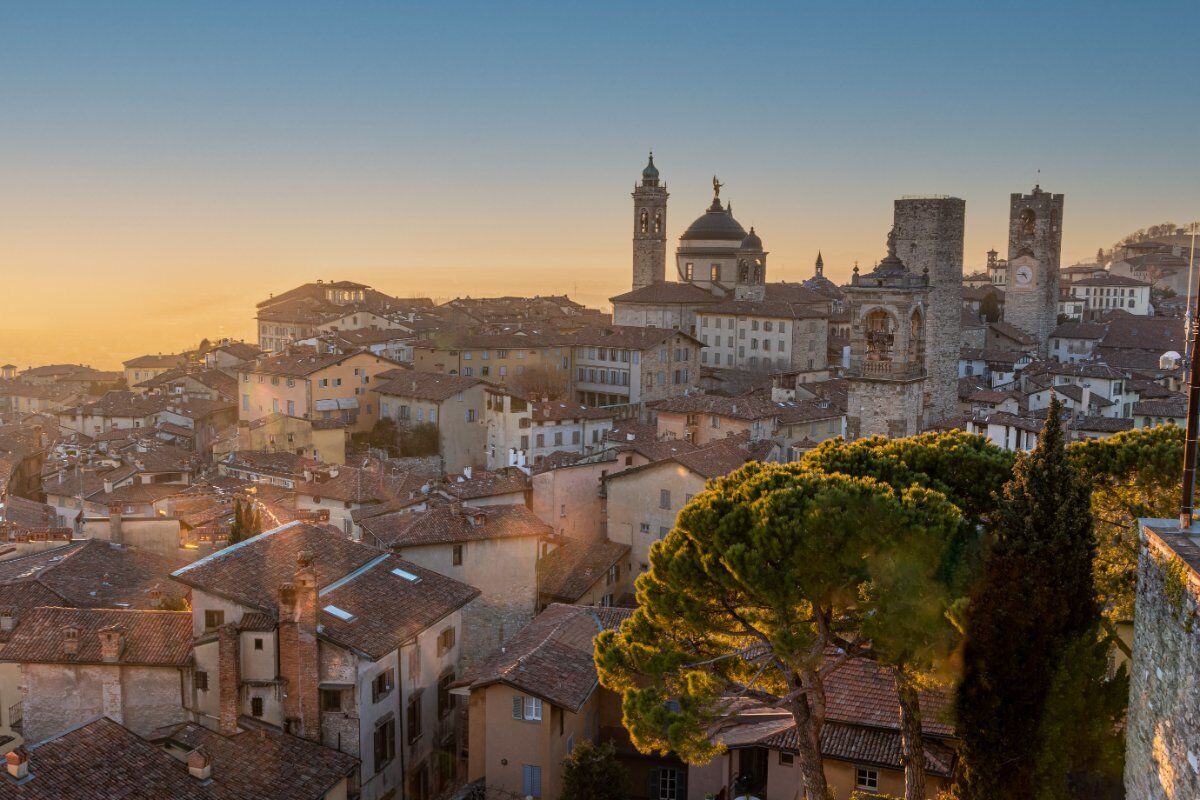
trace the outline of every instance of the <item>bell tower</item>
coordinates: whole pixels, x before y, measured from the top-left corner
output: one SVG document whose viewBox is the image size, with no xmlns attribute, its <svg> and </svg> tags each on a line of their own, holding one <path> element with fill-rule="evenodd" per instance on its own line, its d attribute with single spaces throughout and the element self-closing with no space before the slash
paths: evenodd
<svg viewBox="0 0 1200 800">
<path fill-rule="evenodd" d="M 860 276 L 856 265 L 850 286 L 844 287 L 851 318 L 850 363 L 846 371 L 847 388 L 846 435 L 849 440 L 875 435 L 893 438 L 918 434 L 924 427 L 924 410 L 927 405 L 927 324 L 931 286 L 929 270 L 925 267 L 920 274 L 912 272 L 897 255 L 895 231 L 888 236 L 888 254 L 872 272 Z"/>
<path fill-rule="evenodd" d="M 668 193 L 665 184 L 660 182 L 659 171 L 655 165 L 651 151 L 647 165 L 643 170 L 641 184 L 636 184 L 632 195 L 634 203 L 633 259 L 632 286 L 635 290 L 666 279 L 666 218 Z"/>
<path fill-rule="evenodd" d="M 1032 194 L 1013 193 L 1010 198 L 1010 220 L 1008 258 L 1006 277 L 1004 320 L 1037 338 L 1040 353 L 1045 354 L 1048 339 L 1057 322 L 1064 194 L 1048 194 L 1035 185 Z"/>
</svg>

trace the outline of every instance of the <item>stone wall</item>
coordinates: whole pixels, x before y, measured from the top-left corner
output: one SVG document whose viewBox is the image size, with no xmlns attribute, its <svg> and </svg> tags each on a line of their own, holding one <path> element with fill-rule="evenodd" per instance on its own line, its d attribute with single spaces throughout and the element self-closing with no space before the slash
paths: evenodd
<svg viewBox="0 0 1200 800">
<path fill-rule="evenodd" d="M 926 300 L 926 355 L 929 399 L 928 422 L 934 422 L 958 416 L 957 373 L 961 336 L 961 322 L 965 211 L 965 201 L 959 198 L 943 198 L 906 198 L 896 200 L 894 206 L 894 226 L 898 256 L 911 272 L 919 275 L 927 268 L 931 290 Z"/>
<path fill-rule="evenodd" d="M 1200 626 L 1196 625 L 1200 609 L 1200 577 L 1155 533 L 1144 527 L 1139 557 L 1130 694 L 1126 741 L 1125 787 L 1127 800 L 1189 800 L 1200 797 L 1200 651 Z"/>
<path fill-rule="evenodd" d="M 77 665 L 73 664 L 22 664 L 23 699 L 23 734 L 26 741 L 36 741 L 60 734 L 82 722 L 104 714 L 143 736 L 160 727 L 184 721 L 188 717 L 183 707 L 183 681 L 176 667 L 135 667 L 110 664 Z"/>
<path fill-rule="evenodd" d="M 895 438 L 914 435 L 920 432 L 924 397 L 925 379 L 904 381 L 896 380 L 871 380 L 859 378 L 849 378 L 848 385 L 846 428 L 847 439 L 852 441 L 858 438 L 879 435 Z"/>
</svg>

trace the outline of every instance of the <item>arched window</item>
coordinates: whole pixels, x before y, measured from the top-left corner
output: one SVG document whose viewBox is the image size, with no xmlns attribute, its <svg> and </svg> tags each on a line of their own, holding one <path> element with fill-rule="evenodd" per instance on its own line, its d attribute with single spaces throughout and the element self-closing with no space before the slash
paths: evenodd
<svg viewBox="0 0 1200 800">
<path fill-rule="evenodd" d="M 867 357 L 871 360 L 891 360 L 894 337 L 890 315 L 882 309 L 877 309 L 868 313 L 864 319 L 864 331 L 867 348 Z"/>
<path fill-rule="evenodd" d="M 656 234 L 662 232 L 663 226 L 663 213 L 661 209 L 656 211 L 654 225 L 654 231 Z"/>
<path fill-rule="evenodd" d="M 645 235 L 648 231 L 649 219 L 647 209 L 642 209 L 640 213 L 640 220 L 639 224 L 641 233 Z"/>
<path fill-rule="evenodd" d="M 1032 208 L 1024 208 L 1020 214 L 1019 220 L 1020 224 L 1020 233 L 1025 236 L 1032 236 L 1034 232 L 1036 219 L 1036 214 Z"/>
<path fill-rule="evenodd" d="M 741 283 L 746 283 L 749 279 L 749 268 L 747 262 L 744 260 L 739 261 L 738 282 Z"/>
<path fill-rule="evenodd" d="M 710 280 L 715 283 L 720 281 L 720 264 L 715 263 L 710 265 Z"/>
<path fill-rule="evenodd" d="M 916 308 L 910 318 L 908 353 L 908 363 L 918 365 L 924 363 L 925 353 L 923 318 L 921 311 Z"/>
</svg>

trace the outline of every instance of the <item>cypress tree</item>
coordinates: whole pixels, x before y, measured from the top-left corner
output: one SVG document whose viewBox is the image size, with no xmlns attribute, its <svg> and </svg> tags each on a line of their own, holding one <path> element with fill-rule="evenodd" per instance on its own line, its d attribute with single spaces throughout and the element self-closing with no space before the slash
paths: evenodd
<svg viewBox="0 0 1200 800">
<path fill-rule="evenodd" d="M 984 563 L 983 573 L 970 594 L 965 630 L 964 672 L 957 696 L 957 717 L 962 744 L 958 789 L 963 800 L 998 800 L 1067 797 L 1067 777 L 1090 768 L 1095 731 L 1113 722 L 1104 712 L 1085 703 L 1061 701 L 1063 697 L 1094 697 L 1105 690 L 1102 659 L 1078 657 L 1084 652 L 1095 652 L 1100 618 L 1093 573 L 1094 541 L 1088 487 L 1066 455 L 1059 402 L 1053 401 L 1035 451 L 1020 458 L 992 520 L 994 543 Z M 1050 764 L 1060 771 L 1057 776 L 1047 775 Z"/>
<path fill-rule="evenodd" d="M 234 544 L 242 540 L 245 522 L 241 498 L 235 499 L 234 519 L 230 529 L 229 543 Z"/>
</svg>

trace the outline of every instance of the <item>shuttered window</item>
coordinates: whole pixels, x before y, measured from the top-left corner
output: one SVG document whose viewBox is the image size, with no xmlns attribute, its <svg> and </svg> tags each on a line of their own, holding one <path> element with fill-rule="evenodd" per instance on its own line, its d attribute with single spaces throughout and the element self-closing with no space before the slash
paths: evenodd
<svg viewBox="0 0 1200 800">
<path fill-rule="evenodd" d="M 541 791 L 541 767 L 534 765 L 523 765 L 523 796 L 539 798 L 542 796 Z"/>
</svg>

